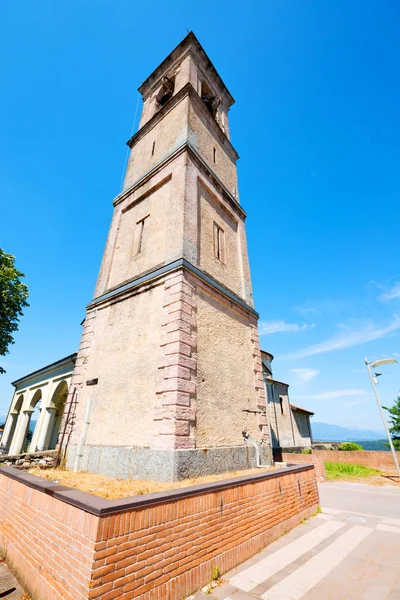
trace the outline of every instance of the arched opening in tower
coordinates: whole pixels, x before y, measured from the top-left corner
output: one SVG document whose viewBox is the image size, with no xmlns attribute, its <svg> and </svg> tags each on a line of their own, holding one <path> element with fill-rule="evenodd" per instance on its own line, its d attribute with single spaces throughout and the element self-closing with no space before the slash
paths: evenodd
<svg viewBox="0 0 400 600">
<path fill-rule="evenodd" d="M 163 107 L 172 97 L 174 92 L 175 81 L 175 77 L 162 77 L 162 86 L 157 96 L 157 101 L 159 108 Z"/>
</svg>

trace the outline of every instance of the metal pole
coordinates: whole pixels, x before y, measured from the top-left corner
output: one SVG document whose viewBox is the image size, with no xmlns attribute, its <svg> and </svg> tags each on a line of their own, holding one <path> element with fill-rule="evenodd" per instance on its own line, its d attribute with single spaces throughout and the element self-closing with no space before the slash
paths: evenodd
<svg viewBox="0 0 400 600">
<path fill-rule="evenodd" d="M 400 469 L 399 464 L 397 458 L 396 452 L 393 445 L 392 440 L 381 405 L 376 387 L 371 371 L 369 361 L 365 356 L 365 362 L 376 399 L 380 412 L 385 429 L 391 450 L 398 474 L 400 479 Z"/>
</svg>

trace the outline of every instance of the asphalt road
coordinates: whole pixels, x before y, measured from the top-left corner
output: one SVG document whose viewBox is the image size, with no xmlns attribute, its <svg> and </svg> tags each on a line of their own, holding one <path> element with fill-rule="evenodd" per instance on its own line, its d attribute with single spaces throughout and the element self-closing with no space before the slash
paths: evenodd
<svg viewBox="0 0 400 600">
<path fill-rule="evenodd" d="M 400 489 L 392 487 L 382 487 L 344 482 L 330 483 L 319 484 L 319 489 L 321 504 L 324 507 L 339 509 L 355 513 L 362 512 L 367 515 L 388 518 L 395 518 L 400 519 Z M 399 569 L 400 567 L 400 556 L 399 558 Z"/>
</svg>

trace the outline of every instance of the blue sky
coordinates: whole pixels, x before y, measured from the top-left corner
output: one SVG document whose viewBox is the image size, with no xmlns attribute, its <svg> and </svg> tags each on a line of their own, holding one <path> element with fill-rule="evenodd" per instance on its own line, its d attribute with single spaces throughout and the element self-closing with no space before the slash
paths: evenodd
<svg viewBox="0 0 400 600">
<path fill-rule="evenodd" d="M 328 2 L 306 0 L 222 1 L 211 5 L 203 2 L 152 2 L 80 0 L 58 3 L 48 0 L 3 0 L 0 9 L 0 195 L 1 201 L 0 246 L 17 256 L 17 266 L 26 273 L 32 296 L 10 354 L 1 360 L 8 372 L 0 378 L 0 415 L 6 412 L 12 393 L 11 380 L 77 350 L 86 303 L 91 299 L 112 212 L 112 200 L 120 190 L 127 150 L 125 144 L 132 130 L 138 95 L 137 87 L 192 28 L 237 101 L 230 113 L 231 139 L 241 158 L 238 164 L 241 202 L 248 214 L 247 231 L 255 301 L 261 320 L 262 347 L 275 354 L 274 375 L 291 384 L 291 401 L 315 410 L 317 420 L 346 426 L 382 429 L 362 359 L 400 354 L 399 178 L 400 136 L 400 81 L 398 75 L 400 8 L 395 0 L 339 0 Z M 389 404 L 400 389 L 400 366 L 385 366 L 380 384 L 381 397 Z"/>
</svg>

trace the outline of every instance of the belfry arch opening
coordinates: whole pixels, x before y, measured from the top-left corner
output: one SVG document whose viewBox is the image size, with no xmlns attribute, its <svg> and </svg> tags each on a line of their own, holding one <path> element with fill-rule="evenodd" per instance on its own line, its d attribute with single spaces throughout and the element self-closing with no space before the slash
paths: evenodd
<svg viewBox="0 0 400 600">
<path fill-rule="evenodd" d="M 162 78 L 162 85 L 156 97 L 157 105 L 159 109 L 163 107 L 172 97 L 174 92 L 175 84 L 175 76 L 166 77 L 166 76 Z"/>
<path fill-rule="evenodd" d="M 202 80 L 201 87 L 200 96 L 208 110 L 215 120 L 217 116 L 219 106 L 221 102 L 220 97 L 214 94 L 214 93 L 206 82 Z"/>
</svg>

